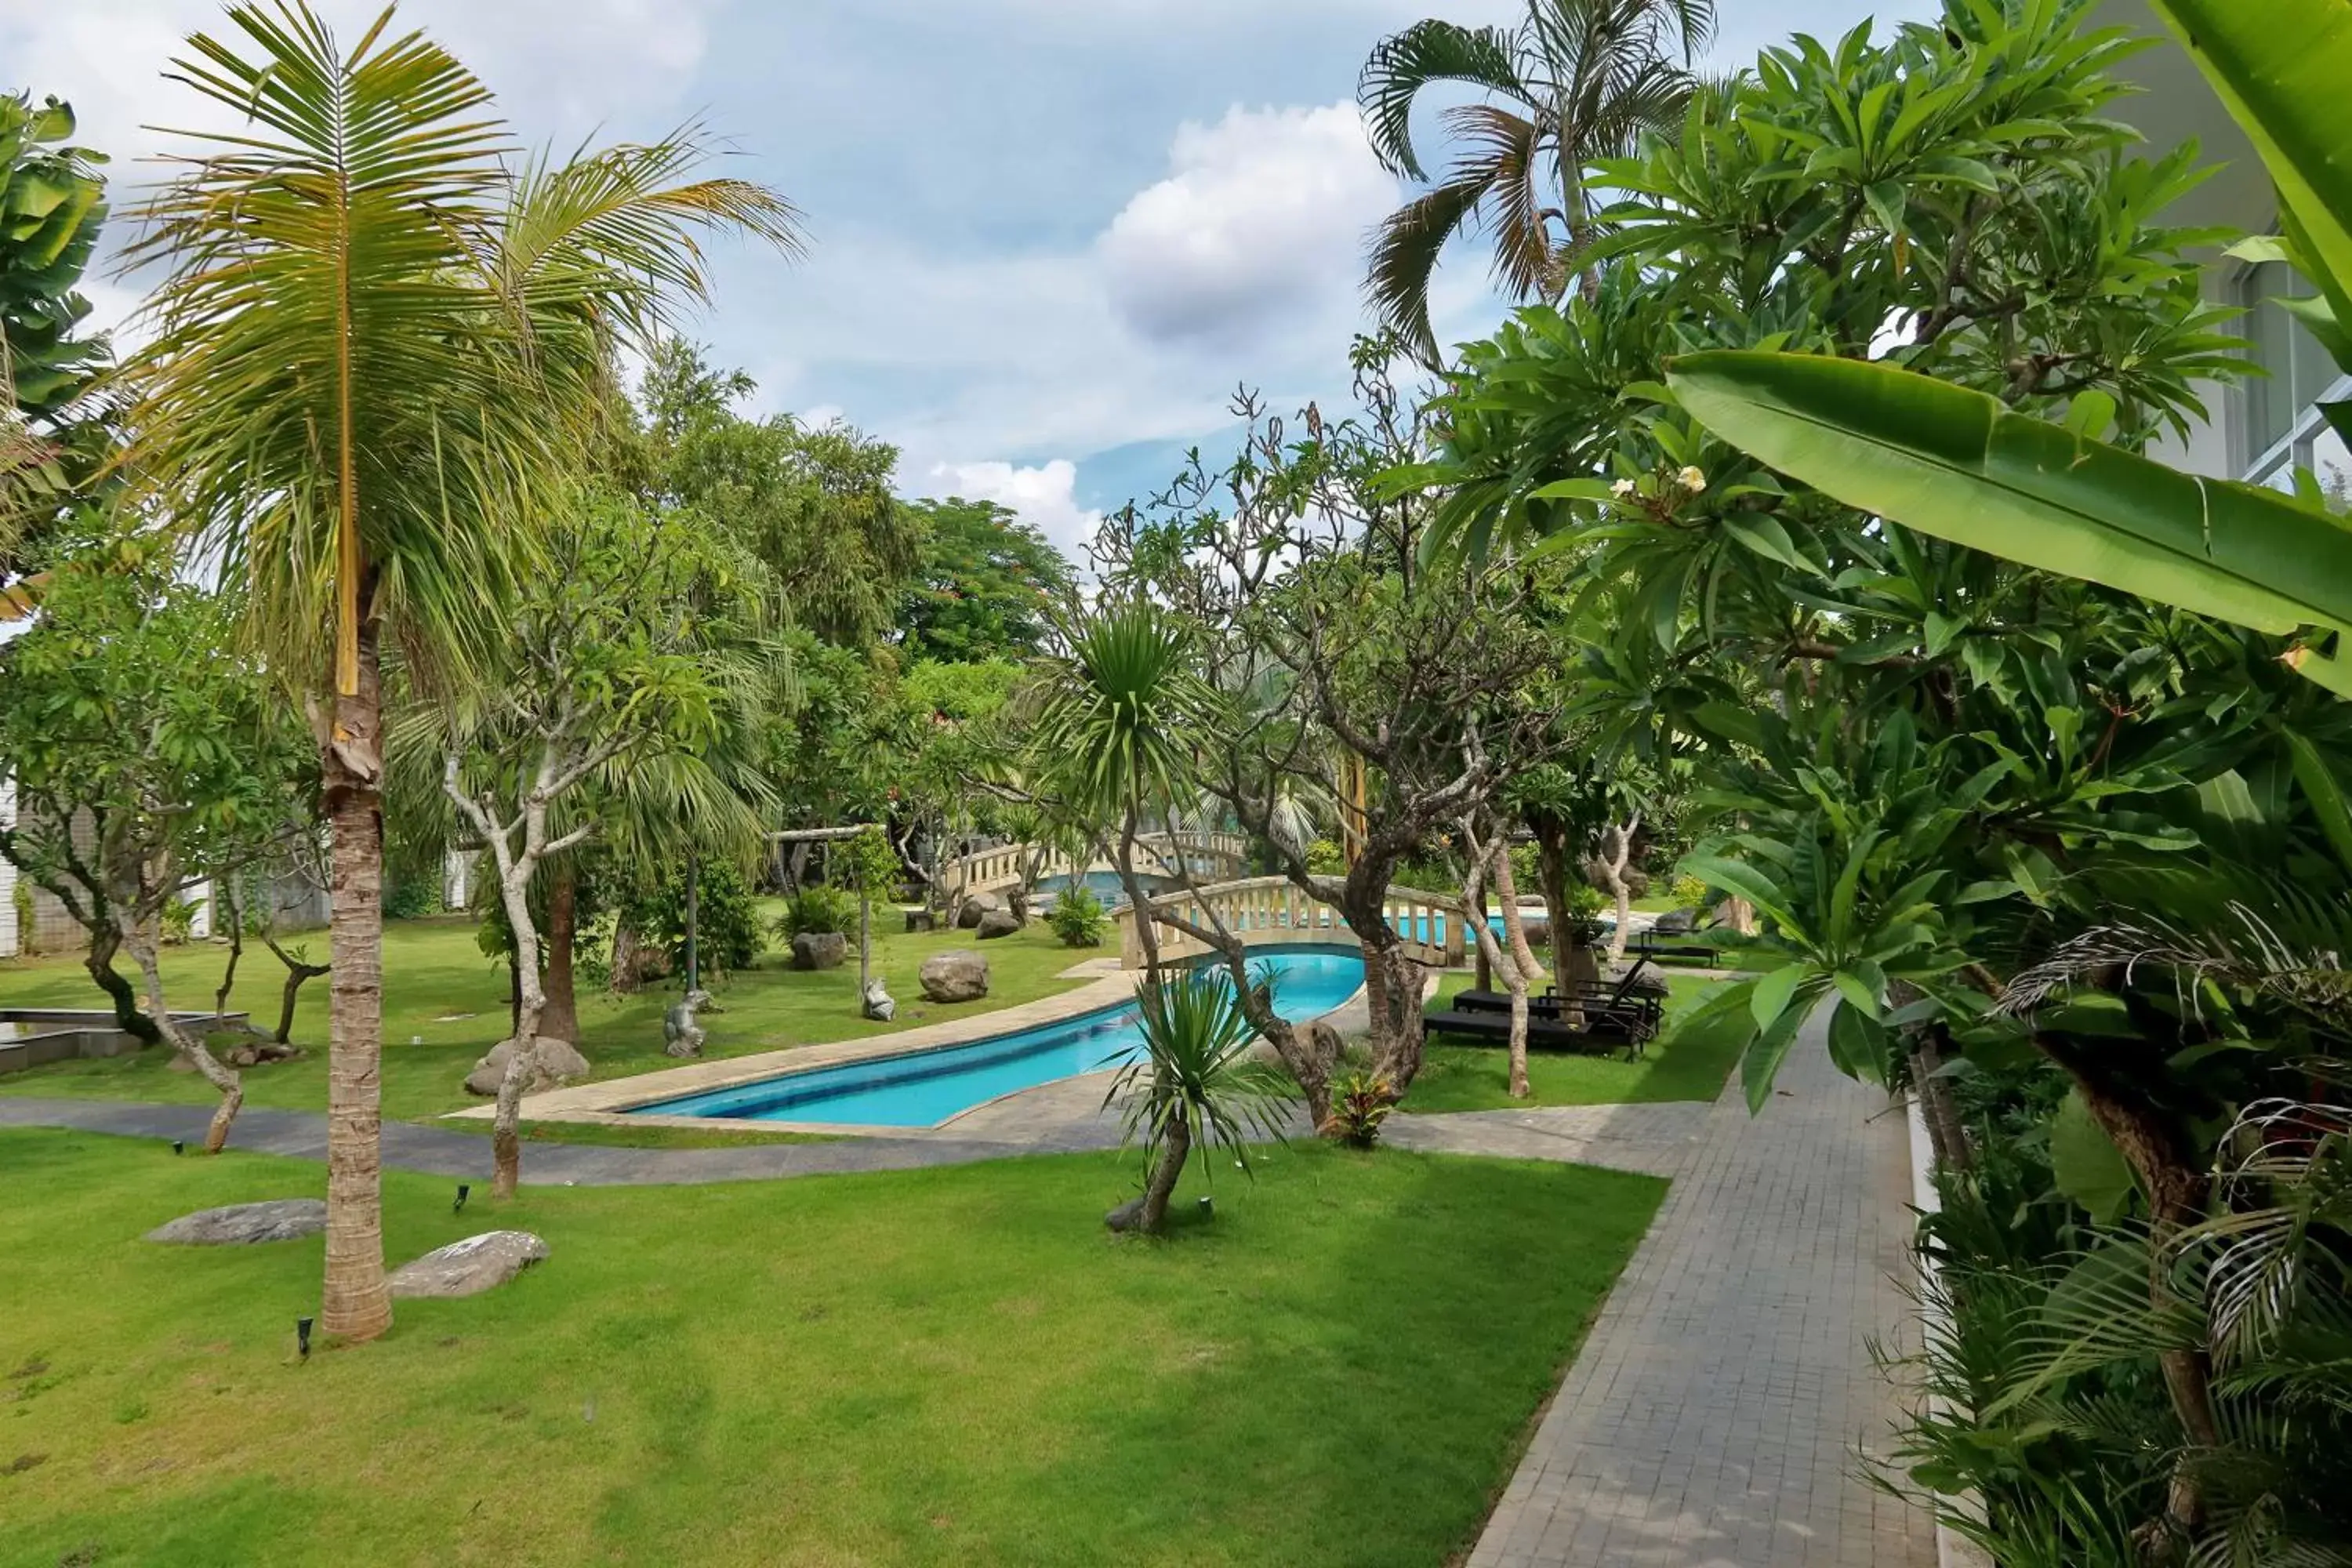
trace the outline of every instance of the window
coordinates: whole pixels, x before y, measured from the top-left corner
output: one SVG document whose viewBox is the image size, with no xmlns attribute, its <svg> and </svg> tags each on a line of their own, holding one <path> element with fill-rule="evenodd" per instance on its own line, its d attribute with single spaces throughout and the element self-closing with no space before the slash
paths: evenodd
<svg viewBox="0 0 2352 1568">
<path fill-rule="evenodd" d="M 2247 310 L 2237 329 L 2251 343 L 2248 357 L 2269 374 L 2247 378 L 2239 391 L 2240 468 L 2251 468 L 2290 435 L 2299 418 L 2336 381 L 2338 372 L 2315 338 L 2278 302 L 2281 297 L 2308 297 L 2315 292 L 2310 284 L 2282 262 L 2266 262 L 2245 268 L 2236 281 L 2237 302 Z"/>
</svg>

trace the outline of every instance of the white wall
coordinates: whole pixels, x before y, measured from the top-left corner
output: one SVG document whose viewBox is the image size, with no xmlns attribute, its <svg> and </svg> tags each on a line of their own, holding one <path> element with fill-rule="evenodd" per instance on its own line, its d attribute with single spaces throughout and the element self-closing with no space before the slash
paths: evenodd
<svg viewBox="0 0 2352 1568">
<path fill-rule="evenodd" d="M 21 951 L 15 897 L 18 874 L 15 866 L 5 859 L 0 859 L 0 957 L 14 957 Z M 15 808 L 15 786 L 12 778 L 0 778 L 0 826 L 13 826 Z"/>
</svg>

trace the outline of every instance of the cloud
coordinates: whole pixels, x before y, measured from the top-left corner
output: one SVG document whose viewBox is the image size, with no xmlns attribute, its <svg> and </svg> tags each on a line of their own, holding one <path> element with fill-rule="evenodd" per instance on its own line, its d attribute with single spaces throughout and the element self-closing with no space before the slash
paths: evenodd
<svg viewBox="0 0 2352 1568">
<path fill-rule="evenodd" d="M 1213 126 L 1186 121 L 1172 139 L 1170 175 L 1135 194 L 1097 242 L 1109 297 L 1125 321 L 1148 338 L 1224 345 L 1246 342 L 1256 331 L 1306 307 L 1319 316 L 1353 298 L 1364 231 L 1394 205 L 1398 190 L 1369 149 L 1355 105 L 1345 101 L 1321 107 L 1251 110 L 1234 105 Z"/>
<path fill-rule="evenodd" d="M 709 47 L 708 21 L 720 0 L 409 0 L 394 18 L 397 27 L 421 29 L 464 60 L 491 88 L 520 142 L 568 149 L 586 136 L 641 136 L 669 129 Z M 249 54 L 247 41 L 226 18 L 221 0 L 82 0 L 82 4 L 22 7 L 0 2 L 0 58 L 9 64 L 4 88 L 60 97 L 73 104 L 79 121 L 77 141 L 113 157 L 115 180 L 131 186 L 154 179 L 158 170 L 140 162 L 165 150 L 167 139 L 143 127 L 155 124 L 217 130 L 235 120 L 182 84 L 161 79 L 193 32 L 205 31 Z M 345 50 L 356 42 L 378 8 L 375 0 L 321 5 Z M 117 211 L 129 205 L 118 190 Z"/>
<path fill-rule="evenodd" d="M 1104 518 L 1100 510 L 1080 507 L 1075 497 L 1076 468 L 1069 459 L 1055 458 L 1037 466 L 1016 466 L 1001 460 L 935 465 L 930 473 L 945 491 L 968 499 L 996 501 L 1039 529 L 1073 563 L 1082 562 L 1084 547 L 1092 542 Z"/>
</svg>

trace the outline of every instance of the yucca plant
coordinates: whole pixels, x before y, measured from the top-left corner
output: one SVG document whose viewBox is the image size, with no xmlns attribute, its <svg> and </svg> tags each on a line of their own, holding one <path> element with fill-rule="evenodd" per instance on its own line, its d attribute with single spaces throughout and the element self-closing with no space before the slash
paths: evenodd
<svg viewBox="0 0 2352 1568">
<path fill-rule="evenodd" d="M 743 229 L 789 249 L 798 245 L 793 212 L 775 193 L 739 180 L 687 178 L 712 146 L 699 131 L 555 163 L 520 156 L 479 79 L 421 33 L 394 34 L 387 8 L 347 50 L 302 0 L 232 7 L 229 36 L 194 35 L 172 77 L 240 121 L 235 132 L 190 133 L 175 175 L 150 199 L 130 259 L 161 277 L 147 310 L 148 345 L 126 369 L 134 442 L 123 467 L 145 486 L 144 504 L 178 521 L 243 588 L 253 641 L 316 714 L 334 855 L 326 1281 L 320 1323 L 332 1336 L 369 1339 L 388 1328 L 378 1182 L 383 738 L 379 649 L 390 635 L 420 685 L 460 688 L 500 635 L 502 592 L 533 560 L 535 520 L 554 513 L 588 444 L 617 342 L 656 326 L 668 300 L 705 291 L 700 231 Z"/>
<path fill-rule="evenodd" d="M 1150 1154 L 1146 1187 L 1141 1198 L 1111 1213 L 1112 1226 L 1157 1234 L 1163 1228 L 1170 1198 L 1188 1158 L 1197 1152 L 1205 1174 L 1213 1151 L 1223 1149 L 1247 1173 L 1251 1137 L 1278 1138 L 1290 1091 L 1285 1079 L 1248 1056 L 1256 1035 L 1230 976 L 1221 969 L 1151 974 L 1139 992 L 1139 1022 L 1145 1049 L 1118 1071 L 1104 1104 L 1124 1101 L 1123 1133 L 1129 1144 L 1140 1141 Z"/>
</svg>

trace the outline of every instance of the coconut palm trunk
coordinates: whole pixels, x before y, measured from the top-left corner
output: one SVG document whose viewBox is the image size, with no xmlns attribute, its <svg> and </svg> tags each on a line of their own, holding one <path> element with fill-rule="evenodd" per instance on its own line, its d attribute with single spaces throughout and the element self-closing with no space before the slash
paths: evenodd
<svg viewBox="0 0 2352 1568">
<path fill-rule="evenodd" d="M 382 1026 L 383 762 L 379 626 L 364 613 L 356 626 L 352 690 L 337 694 L 321 752 L 322 782 L 331 834 L 328 1170 L 328 1205 L 320 1328 L 330 1337 L 362 1341 L 378 1337 L 392 1325 L 391 1300 L 383 1271 L 380 1168 Z"/>
</svg>

